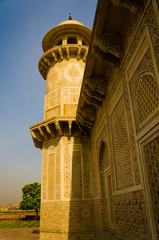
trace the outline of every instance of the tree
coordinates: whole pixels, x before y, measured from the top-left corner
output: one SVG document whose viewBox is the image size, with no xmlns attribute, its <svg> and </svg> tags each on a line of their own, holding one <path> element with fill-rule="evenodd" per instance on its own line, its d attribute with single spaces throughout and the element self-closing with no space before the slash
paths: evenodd
<svg viewBox="0 0 159 240">
<path fill-rule="evenodd" d="M 40 210 L 41 194 L 41 184 L 40 184 L 37 182 L 30 184 L 24 186 L 22 189 L 23 194 L 22 197 L 23 200 L 20 203 L 20 209 L 25 210 L 35 210 L 36 214 L 36 218 L 38 219 L 38 213 Z"/>
</svg>

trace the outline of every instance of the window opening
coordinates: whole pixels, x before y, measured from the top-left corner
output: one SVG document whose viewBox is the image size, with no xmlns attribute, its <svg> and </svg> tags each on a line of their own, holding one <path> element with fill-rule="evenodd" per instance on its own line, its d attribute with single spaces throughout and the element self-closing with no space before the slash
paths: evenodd
<svg viewBox="0 0 159 240">
<path fill-rule="evenodd" d="M 62 45 L 62 40 L 59 40 L 57 44 L 57 46 Z"/>
<path fill-rule="evenodd" d="M 68 37 L 67 43 L 70 44 L 77 44 L 77 42 L 76 38 L 70 37 L 69 39 Z"/>
</svg>

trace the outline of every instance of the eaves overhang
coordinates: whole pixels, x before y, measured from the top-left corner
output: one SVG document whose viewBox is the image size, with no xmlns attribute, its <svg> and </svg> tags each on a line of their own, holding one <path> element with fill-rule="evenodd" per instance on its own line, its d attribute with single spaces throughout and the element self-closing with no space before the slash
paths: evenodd
<svg viewBox="0 0 159 240">
<path fill-rule="evenodd" d="M 69 32 L 70 33 L 77 33 L 83 35 L 88 39 L 90 38 L 91 33 L 91 29 L 90 29 L 79 22 L 74 20 L 68 20 L 61 23 L 55 27 L 49 30 L 44 37 L 42 43 L 42 47 L 44 52 L 48 51 L 51 47 L 52 49 L 52 44 L 55 40 L 59 34 L 64 34 Z"/>
<path fill-rule="evenodd" d="M 85 62 L 87 58 L 88 52 L 88 46 L 86 46 L 75 44 L 68 44 L 66 45 L 56 46 L 46 51 L 42 56 L 39 61 L 39 71 L 44 79 L 46 80 L 47 74 L 51 66 L 57 62 L 60 62 L 66 59 L 68 60 L 71 56 L 72 55 L 76 56 L 78 60 L 80 59 L 84 61 Z"/>
<path fill-rule="evenodd" d="M 120 67 L 120 64 L 124 56 L 124 46 L 123 41 L 125 32 L 130 19 L 133 14 L 137 14 L 138 11 L 141 6 L 141 1 L 121 0 L 99 0 L 97 6 L 89 49 L 85 70 L 80 95 L 76 117 L 77 122 L 80 126 L 85 128 L 90 133 L 91 129 L 95 122 L 98 109 L 102 106 L 104 101 L 107 94 L 107 83 L 110 73 L 116 69 Z"/>
<path fill-rule="evenodd" d="M 75 117 L 67 116 L 55 116 L 49 119 L 38 123 L 31 126 L 30 129 L 31 134 L 35 147 L 42 149 L 43 143 L 44 142 L 57 138 L 59 138 L 63 136 L 71 137 L 72 136 L 76 136 L 85 135 L 88 133 L 84 133 L 81 129 L 77 122 L 75 121 Z"/>
</svg>

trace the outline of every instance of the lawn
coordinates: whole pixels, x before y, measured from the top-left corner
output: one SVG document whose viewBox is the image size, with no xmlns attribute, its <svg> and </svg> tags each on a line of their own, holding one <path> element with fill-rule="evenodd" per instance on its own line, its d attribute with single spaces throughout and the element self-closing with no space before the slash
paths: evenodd
<svg viewBox="0 0 159 240">
<path fill-rule="evenodd" d="M 35 220 L 29 220 L 31 221 L 27 220 L 18 219 L 16 220 L 0 220 L 0 228 L 24 228 L 35 227 L 39 227 L 39 221 Z"/>
</svg>

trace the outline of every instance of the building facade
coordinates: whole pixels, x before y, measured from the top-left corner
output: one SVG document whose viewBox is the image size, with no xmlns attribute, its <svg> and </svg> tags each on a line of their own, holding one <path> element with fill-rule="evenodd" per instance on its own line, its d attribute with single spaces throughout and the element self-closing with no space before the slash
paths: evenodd
<svg viewBox="0 0 159 240">
<path fill-rule="evenodd" d="M 92 32 L 80 23 L 70 19 L 49 31 L 45 36 L 43 42 L 44 53 L 39 62 L 39 69 L 46 82 L 45 111 L 45 117 L 44 121 L 35 125 L 30 128 L 35 146 L 41 148 L 43 152 L 42 175 L 42 190 L 40 240 L 57 239 L 105 240 L 110 239 L 155 240 L 159 239 L 159 93 L 159 2 L 155 0 L 132 1 L 110 0 L 99 0 L 97 6 L 93 28 Z"/>
</svg>

